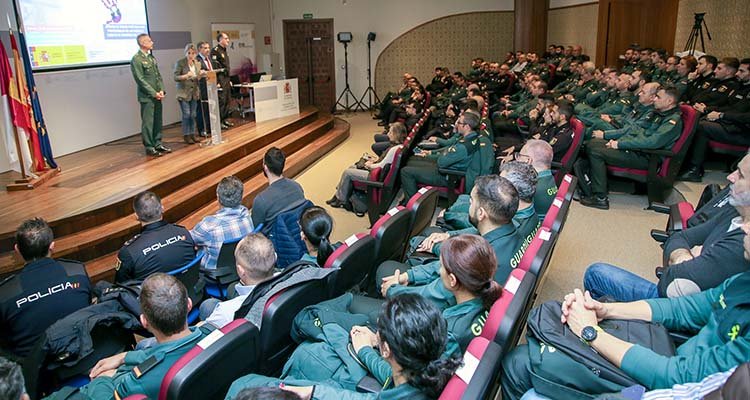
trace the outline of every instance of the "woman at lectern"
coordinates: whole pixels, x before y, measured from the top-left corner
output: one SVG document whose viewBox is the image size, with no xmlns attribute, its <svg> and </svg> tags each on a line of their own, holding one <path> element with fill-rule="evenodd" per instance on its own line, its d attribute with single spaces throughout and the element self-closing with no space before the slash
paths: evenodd
<svg viewBox="0 0 750 400">
<path fill-rule="evenodd" d="M 196 58 L 197 52 L 193 44 L 190 43 L 185 46 L 185 57 L 177 61 L 174 67 L 174 79 L 176 82 L 176 97 L 180 105 L 182 117 L 182 126 L 183 140 L 188 144 L 193 144 L 199 141 L 195 136 L 196 130 L 196 123 L 197 109 L 200 96 L 198 82 L 200 75 L 200 65 Z"/>
</svg>

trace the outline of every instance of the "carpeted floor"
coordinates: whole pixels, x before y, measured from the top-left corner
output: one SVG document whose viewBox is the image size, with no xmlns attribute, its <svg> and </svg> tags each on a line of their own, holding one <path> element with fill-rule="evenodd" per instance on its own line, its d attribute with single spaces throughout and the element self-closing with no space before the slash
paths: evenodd
<svg viewBox="0 0 750 400">
<path fill-rule="evenodd" d="M 611 183 L 615 191 L 610 198 L 611 210 L 605 211 L 583 207 L 574 201 L 563 233 L 556 247 L 545 282 L 537 302 L 559 299 L 574 288 L 582 286 L 582 277 L 587 266 L 594 262 L 601 261 L 625 267 L 646 278 L 655 280 L 653 270 L 661 261 L 661 248 L 651 238 L 649 233 L 652 228 L 663 229 L 668 216 L 645 210 L 647 200 L 645 195 L 631 195 L 632 185 L 624 181 Z M 335 220 L 335 227 L 332 240 L 343 240 L 355 233 L 366 231 L 369 227 L 367 217 L 360 218 L 342 209 L 332 209 L 324 204 L 334 193 L 341 171 L 355 162 L 365 152 L 369 152 L 373 134 L 382 130 L 367 112 L 340 116 L 351 124 L 351 137 L 340 146 L 295 178 L 304 187 L 307 197 L 317 204 L 327 208 Z M 697 201 L 706 183 L 726 184 L 726 172 L 715 171 L 707 174 L 703 184 L 678 182 L 676 189 L 684 198 L 693 203 Z M 668 201 L 681 198 L 674 193 Z"/>
</svg>

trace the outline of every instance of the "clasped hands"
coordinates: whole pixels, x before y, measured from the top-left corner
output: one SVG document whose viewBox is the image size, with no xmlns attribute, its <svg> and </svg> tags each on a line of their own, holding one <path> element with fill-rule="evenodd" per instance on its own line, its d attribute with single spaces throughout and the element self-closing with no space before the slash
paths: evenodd
<svg viewBox="0 0 750 400">
<path fill-rule="evenodd" d="M 606 318 L 607 314 L 607 309 L 606 304 L 597 301 L 593 299 L 588 291 L 583 292 L 579 289 L 575 289 L 573 292 L 565 296 L 561 306 L 561 322 L 568 325 L 573 333 L 580 337 L 584 327 L 589 326 L 597 326 L 600 321 Z"/>
</svg>

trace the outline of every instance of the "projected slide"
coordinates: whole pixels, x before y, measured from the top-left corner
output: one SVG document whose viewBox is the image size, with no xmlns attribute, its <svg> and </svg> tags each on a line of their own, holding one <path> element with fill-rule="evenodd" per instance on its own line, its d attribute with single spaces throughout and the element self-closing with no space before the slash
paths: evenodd
<svg viewBox="0 0 750 400">
<path fill-rule="evenodd" d="M 129 61 L 138 48 L 136 41 L 137 34 L 148 32 L 145 0 L 16 0 L 23 24 L 33 70 L 56 69 L 70 67 L 92 66 Z"/>
</svg>

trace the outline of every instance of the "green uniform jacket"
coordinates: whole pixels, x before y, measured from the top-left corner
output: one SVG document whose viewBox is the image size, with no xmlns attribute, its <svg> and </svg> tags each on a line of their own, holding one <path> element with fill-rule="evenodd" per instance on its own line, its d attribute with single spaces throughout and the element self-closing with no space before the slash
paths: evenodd
<svg viewBox="0 0 750 400">
<path fill-rule="evenodd" d="M 112 377 L 98 377 L 80 389 L 81 393 L 92 399 L 98 400 L 107 399 L 114 399 L 115 389 L 121 399 L 133 394 L 143 394 L 155 400 L 158 396 L 162 381 L 169 368 L 181 357 L 196 345 L 208 332 L 200 328 L 191 328 L 192 333 L 184 338 L 156 345 L 148 349 L 131 351 L 127 352 L 124 364 L 118 368 L 116 374 Z M 151 357 L 155 357 L 158 363 L 152 368 L 145 371 L 138 379 L 135 375 L 134 368 Z"/>
<path fill-rule="evenodd" d="M 531 205 L 522 210 L 518 210 L 513 219 L 513 222 L 517 229 L 518 233 L 523 240 L 521 247 L 523 253 L 535 236 L 540 225 L 540 221 L 537 213 L 534 204 Z"/>
<path fill-rule="evenodd" d="M 619 93 L 617 95 L 612 97 L 595 111 L 599 114 L 606 114 L 612 116 L 621 114 L 623 111 L 632 107 L 634 102 L 637 102 L 637 100 L 632 92 L 627 90 Z"/>
<path fill-rule="evenodd" d="M 436 159 L 437 161 L 438 168 L 447 168 L 464 171 L 468 168 L 472 155 L 476 149 L 474 147 L 478 145 L 479 140 L 479 136 L 476 132 L 472 132 L 462 138 L 458 139 L 458 141 L 445 149 L 434 152 L 427 156 L 429 158 Z"/>
<path fill-rule="evenodd" d="M 508 224 L 497 228 L 487 233 L 483 236 L 490 244 L 495 252 L 497 259 L 498 265 L 495 277 L 495 281 L 503 285 L 512 269 L 516 267 L 522 255 L 521 246 L 524 240 L 519 234 L 514 224 Z M 389 289 L 388 294 L 390 296 L 397 294 L 396 292 L 408 292 L 413 289 L 418 290 L 419 286 L 411 286 L 412 285 L 423 285 L 436 281 L 440 282 L 440 278 L 439 274 L 440 264 L 438 260 L 427 264 L 417 266 L 410 268 L 407 272 L 409 279 L 410 286 L 403 286 L 395 285 Z M 439 245 L 437 249 L 433 246 L 433 251 L 439 254 Z M 475 229 L 474 234 L 478 233 Z"/>
<path fill-rule="evenodd" d="M 462 355 L 473 338 L 480 335 L 489 312 L 483 308 L 481 299 L 476 298 L 471 300 L 445 309 L 442 313 L 447 322 L 449 337 L 443 357 L 447 358 L 457 352 Z M 392 377 L 392 367 L 371 347 L 363 347 L 358 353 L 358 357 L 366 366 L 375 379 L 387 387 Z"/>
<path fill-rule="evenodd" d="M 681 110 L 676 107 L 672 109 L 662 112 L 655 112 L 651 121 L 651 125 L 647 128 L 640 130 L 635 129 L 622 136 L 618 141 L 618 149 L 624 150 L 655 149 L 661 149 L 669 147 L 678 139 L 682 131 L 682 125 Z"/>
<path fill-rule="evenodd" d="M 156 93 L 164 90 L 164 85 L 155 57 L 150 54 L 147 55 L 140 50 L 131 58 L 131 71 L 137 86 L 137 97 L 139 102 L 144 102 L 155 101 Z"/>
<path fill-rule="evenodd" d="M 636 102 L 634 107 L 628 114 L 615 118 L 622 126 L 621 128 L 604 131 L 604 139 L 618 139 L 630 131 L 640 129 L 645 129 L 649 127 L 653 118 L 653 114 L 656 112 L 653 105 L 644 105 L 639 102 Z"/>
<path fill-rule="evenodd" d="M 719 336 L 727 332 L 718 332 L 719 322 L 716 317 L 716 311 L 724 302 L 724 292 L 731 282 L 740 275 L 735 275 L 716 288 L 692 295 L 675 298 L 646 300 L 652 311 L 652 321 L 663 324 L 667 329 L 678 331 L 698 331 L 698 333 L 676 349 L 676 354 L 672 357 L 666 357 L 655 353 L 651 350 L 637 345 L 630 348 L 622 359 L 621 369 L 649 389 L 669 388 L 676 384 L 699 381 L 710 374 L 725 371 L 737 365 L 750 361 L 750 331 L 725 343 Z"/>
<path fill-rule="evenodd" d="M 558 191 L 554 176 L 551 170 L 545 170 L 538 173 L 538 180 L 534 200 L 535 209 L 538 215 L 539 221 L 543 220 L 547 212 L 551 206 Z"/>
<path fill-rule="evenodd" d="M 569 93 L 574 96 L 574 102 L 578 103 L 583 101 L 587 95 L 598 90 L 600 83 L 595 79 L 591 79 L 580 86 L 576 86 L 571 89 Z"/>
</svg>

